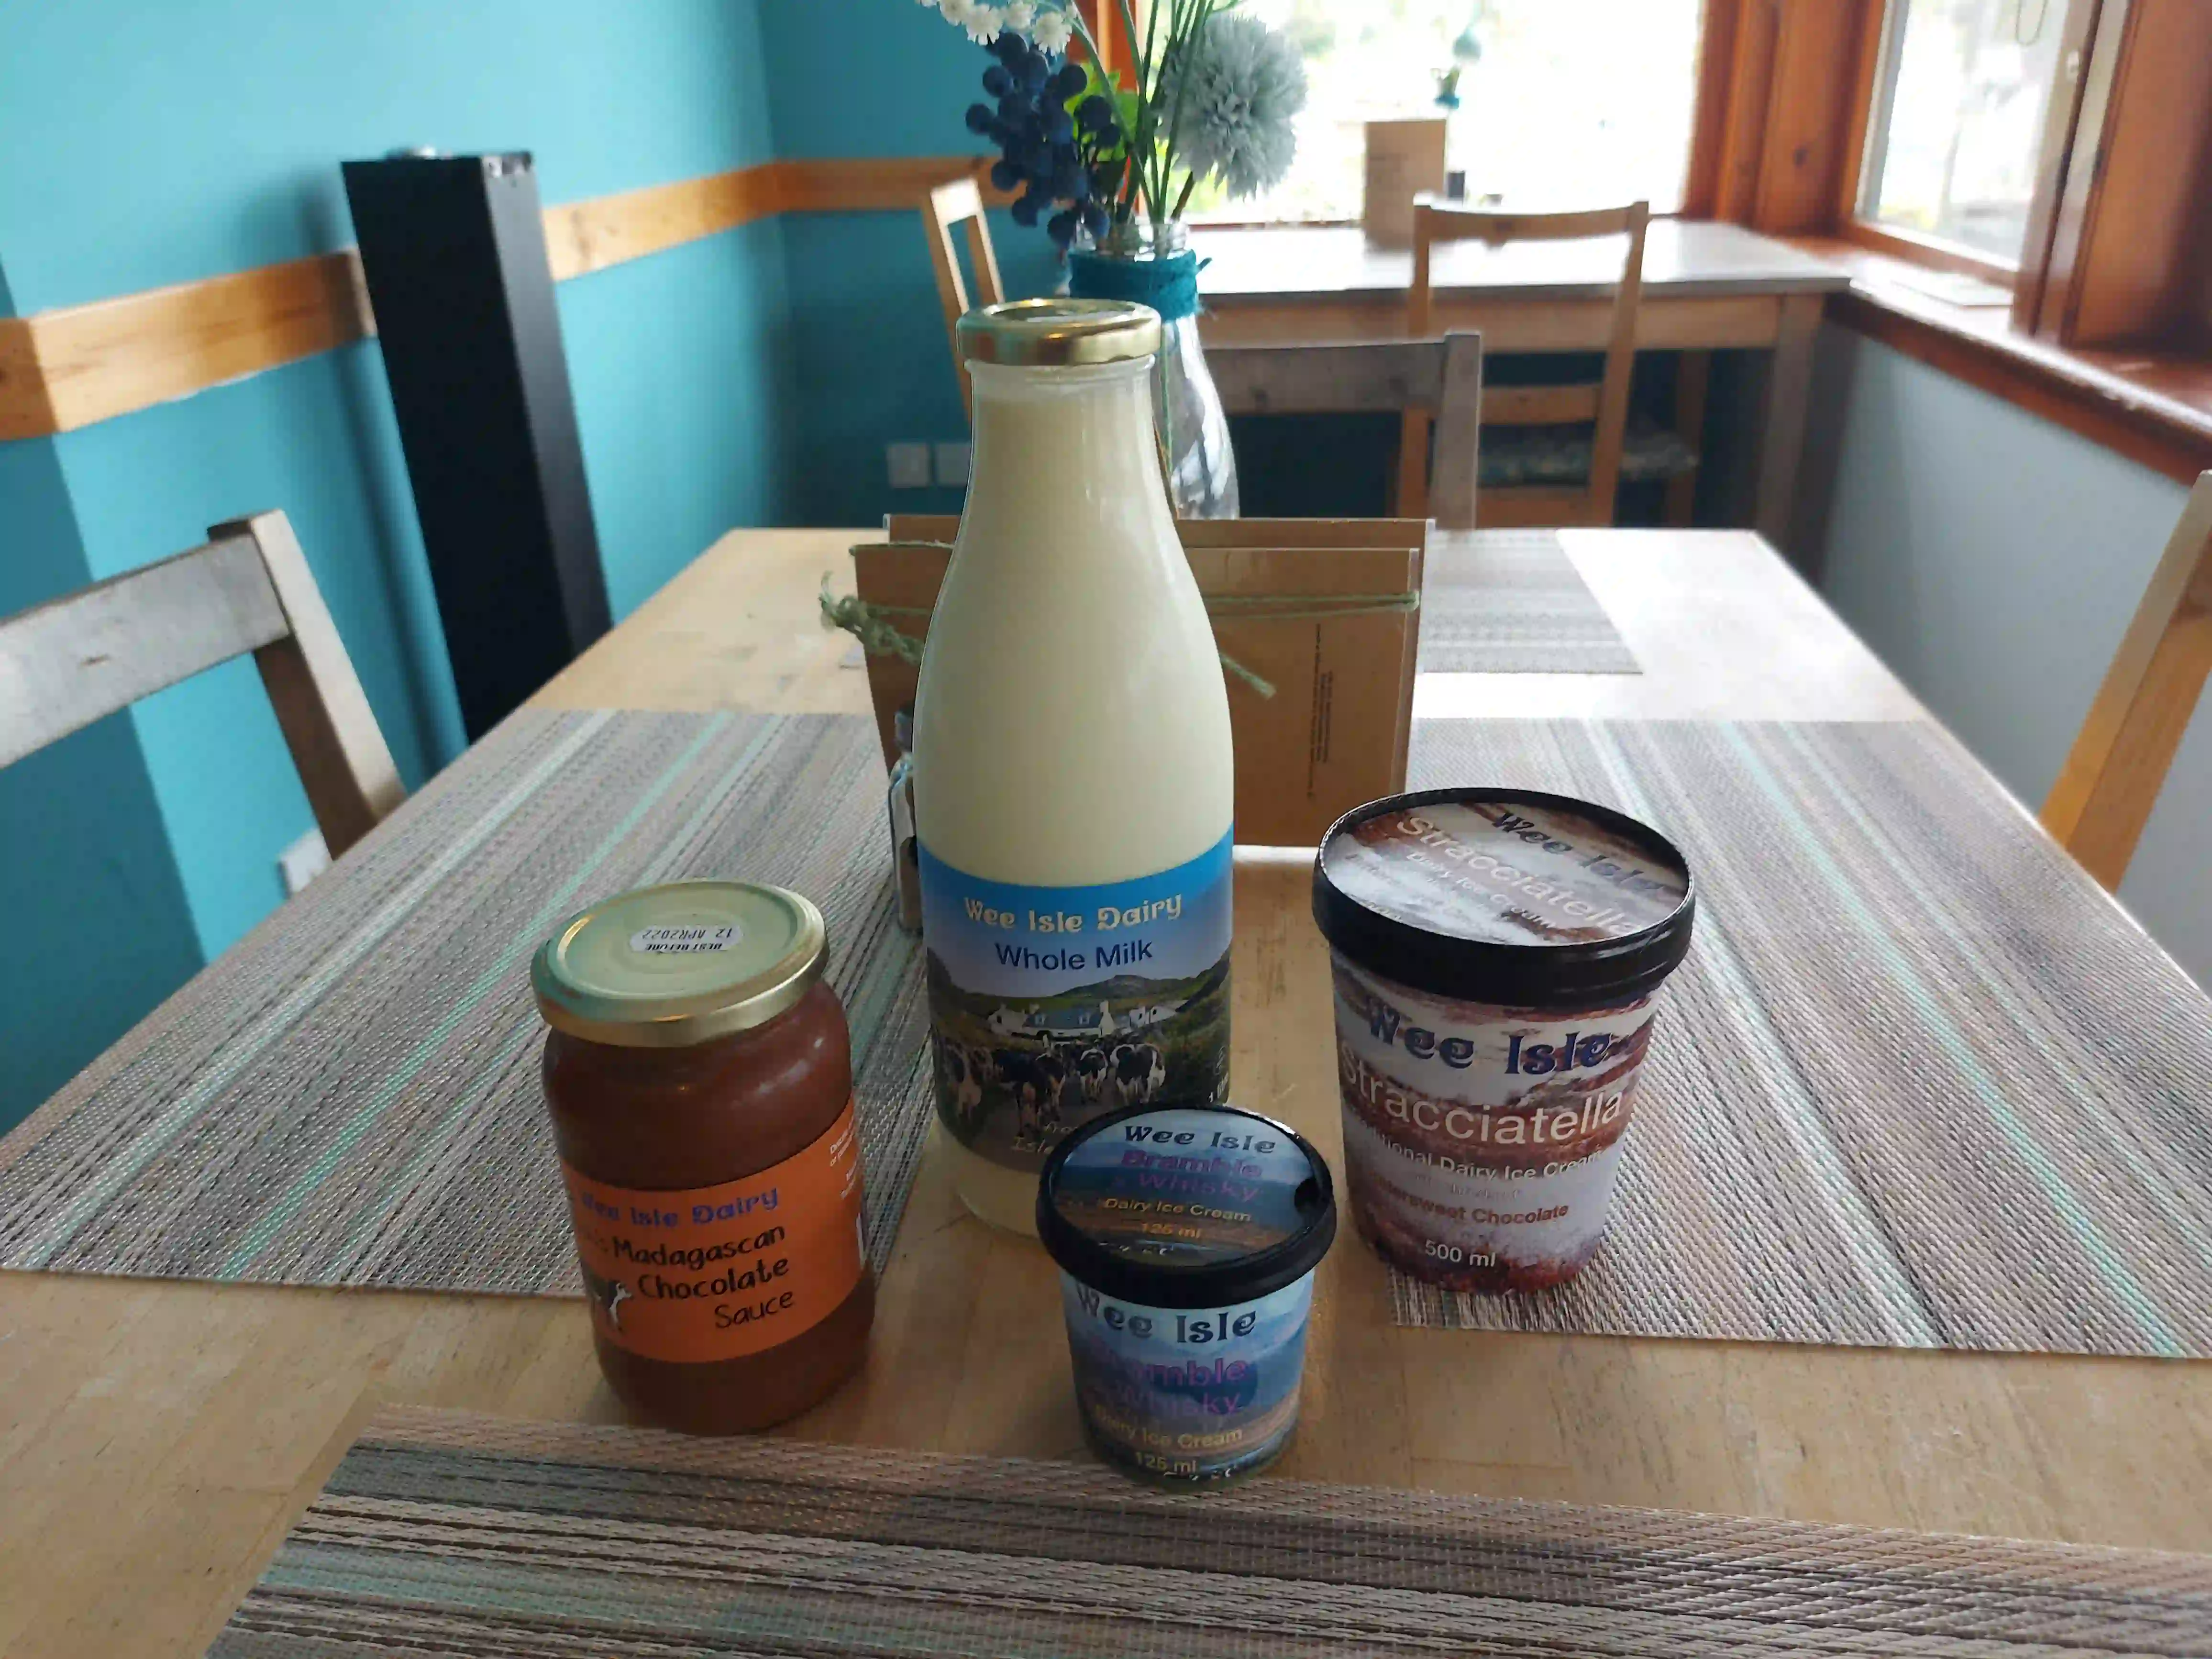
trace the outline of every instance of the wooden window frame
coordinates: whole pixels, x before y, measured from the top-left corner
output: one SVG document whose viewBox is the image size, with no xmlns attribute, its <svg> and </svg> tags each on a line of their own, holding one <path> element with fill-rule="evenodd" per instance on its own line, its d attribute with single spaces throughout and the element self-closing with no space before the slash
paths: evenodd
<svg viewBox="0 0 2212 1659">
<path fill-rule="evenodd" d="M 1851 118 L 1842 144 L 1835 232 L 1840 239 L 1873 252 L 1944 271 L 1972 276 L 2008 289 L 2039 289 L 2049 235 L 2050 206 L 2063 175 L 2083 76 L 2067 71 L 2068 54 L 2083 47 L 2100 0 L 2046 0 L 2046 4 L 2064 6 L 2059 48 L 2060 70 L 2046 111 L 2027 225 L 2020 259 L 2009 262 L 1950 238 L 1886 225 L 1864 214 L 1862 196 L 1877 102 L 1893 88 L 1894 64 L 1886 61 L 1893 43 L 1892 20 L 1908 0 L 1860 0 Z"/>
<path fill-rule="evenodd" d="M 1691 148 L 1680 217 L 1728 220 L 1767 234 L 1817 238 L 1877 258 L 1971 276 L 2011 293 L 2010 329 L 2022 337 L 2054 347 L 2152 354 L 2171 363 L 2212 360 L 2212 0 L 2048 0 L 2060 30 L 2057 77 L 2048 102 L 2021 256 L 2014 264 L 1945 238 L 1878 223 L 1861 215 L 1859 201 L 1893 19 L 1903 0 L 1703 0 Z M 1111 58 L 1127 54 L 1116 0 L 1081 0 Z"/>
<path fill-rule="evenodd" d="M 1132 72 L 1136 60 L 1135 43 L 1130 39 L 1127 26 L 1117 0 L 1078 0 L 1078 8 L 1098 44 L 1104 59 L 1102 67 L 1107 73 Z M 1132 0 L 1133 8 L 1141 15 L 1142 0 Z"/>
<path fill-rule="evenodd" d="M 2021 258 L 2015 264 L 1948 240 L 1878 223 L 1862 215 L 1860 199 L 1893 29 L 1902 0 L 1707 0 L 1686 215 L 1728 219 L 1770 233 L 1823 237 L 1887 258 L 1973 276 L 2013 291 L 2012 325 L 2020 333 L 2055 344 L 2212 355 L 2212 4 L 2204 0 L 2056 0 L 2059 70 L 2047 106 Z"/>
<path fill-rule="evenodd" d="M 2212 0 L 2062 0 L 2059 82 L 2050 102 L 2018 270 L 1939 240 L 1867 223 L 1856 212 L 1890 0 L 1707 0 L 1686 216 L 1729 221 L 1786 239 L 1850 270 L 1854 283 L 1827 306 L 1832 319 L 2185 483 L 2212 465 Z M 1964 272 L 2011 289 L 2008 309 L 1955 300 L 1914 276 L 1915 267 Z"/>
</svg>

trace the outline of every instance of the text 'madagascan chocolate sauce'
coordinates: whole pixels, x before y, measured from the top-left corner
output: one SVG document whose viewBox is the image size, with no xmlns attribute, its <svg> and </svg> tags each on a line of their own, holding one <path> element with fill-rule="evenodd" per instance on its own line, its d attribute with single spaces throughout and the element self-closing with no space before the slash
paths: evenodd
<svg viewBox="0 0 2212 1659">
<path fill-rule="evenodd" d="M 780 888 L 734 882 L 676 883 L 623 894 L 570 919 L 537 953 L 532 987 L 550 1030 L 542 1061 L 544 1091 L 564 1174 L 599 1358 L 614 1393 L 644 1418 L 690 1432 L 729 1433 L 760 1428 L 800 1413 L 832 1392 L 863 1361 L 875 1298 L 861 1230 L 862 1179 L 846 1018 L 823 974 L 828 942 L 821 912 L 806 898 Z"/>
<path fill-rule="evenodd" d="M 1413 1277 L 1455 1290 L 1488 1291 L 1536 1290 L 1571 1278 L 1598 1249 L 1662 985 L 1689 948 L 1696 894 L 1684 857 L 1664 836 L 1618 811 L 1566 797 L 1509 789 L 1457 788 L 1397 795 L 1353 810 L 1328 831 L 1314 866 L 1313 912 L 1331 950 L 1347 1195 L 1357 1229 L 1382 1255 Z"/>
</svg>

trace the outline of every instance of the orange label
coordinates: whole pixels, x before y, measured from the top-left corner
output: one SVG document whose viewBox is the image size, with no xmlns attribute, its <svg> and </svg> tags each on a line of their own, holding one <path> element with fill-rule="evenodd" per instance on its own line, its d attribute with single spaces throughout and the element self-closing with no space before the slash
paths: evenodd
<svg viewBox="0 0 2212 1659">
<path fill-rule="evenodd" d="M 854 1104 L 850 1101 L 831 1127 L 799 1153 L 775 1165 L 732 1182 L 691 1189 L 641 1190 L 622 1188 L 589 1178 L 564 1164 L 580 1259 L 594 1326 L 609 1340 L 644 1358 L 684 1363 L 715 1362 L 749 1355 L 787 1341 L 834 1312 L 857 1284 L 863 1270 L 860 1163 Z"/>
</svg>

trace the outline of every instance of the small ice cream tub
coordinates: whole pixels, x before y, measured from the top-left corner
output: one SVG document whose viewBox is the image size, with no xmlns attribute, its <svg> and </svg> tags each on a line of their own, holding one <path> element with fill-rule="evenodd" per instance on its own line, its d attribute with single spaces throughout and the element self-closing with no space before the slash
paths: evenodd
<svg viewBox="0 0 2212 1659">
<path fill-rule="evenodd" d="M 1260 1469 L 1281 1453 L 1296 1425 L 1315 1270 L 1334 1240 L 1336 1221 L 1333 1182 L 1322 1157 L 1285 1125 L 1232 1107 L 1134 1107 L 1092 1121 L 1061 1141 L 1041 1173 L 1036 1212 L 1039 1237 L 1059 1267 L 1078 1407 L 1088 1440 L 1103 1460 L 1134 1477 L 1178 1489 L 1216 1485 Z"/>
<path fill-rule="evenodd" d="M 1313 881 L 1314 917 L 1330 946 L 1347 1201 L 1358 1232 L 1385 1259 L 1415 1279 L 1458 1291 L 1536 1291 L 1571 1279 L 1600 1248 L 1663 984 L 1687 952 L 1697 901 L 1692 874 L 1680 851 L 1659 832 L 1614 810 L 1562 796 L 1500 788 L 1453 788 L 1398 795 L 1356 808 L 1330 828 L 1317 854 Z"/>
</svg>

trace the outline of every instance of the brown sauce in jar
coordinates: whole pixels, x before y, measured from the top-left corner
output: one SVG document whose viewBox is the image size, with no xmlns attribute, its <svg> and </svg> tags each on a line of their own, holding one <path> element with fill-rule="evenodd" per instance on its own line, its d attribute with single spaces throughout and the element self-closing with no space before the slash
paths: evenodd
<svg viewBox="0 0 2212 1659">
<path fill-rule="evenodd" d="M 818 910 L 795 893 L 741 883 L 680 883 L 623 896 L 570 921 L 540 952 L 532 977 L 550 1030 L 542 1065 L 545 1095 L 568 1191 L 599 1358 L 611 1389 L 634 1412 L 661 1425 L 708 1434 L 757 1430 L 800 1413 L 828 1395 L 863 1362 L 875 1299 L 860 1229 L 860 1170 L 847 1024 L 838 998 L 820 975 L 827 945 Z"/>
</svg>

